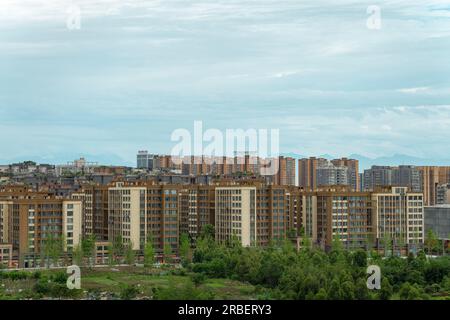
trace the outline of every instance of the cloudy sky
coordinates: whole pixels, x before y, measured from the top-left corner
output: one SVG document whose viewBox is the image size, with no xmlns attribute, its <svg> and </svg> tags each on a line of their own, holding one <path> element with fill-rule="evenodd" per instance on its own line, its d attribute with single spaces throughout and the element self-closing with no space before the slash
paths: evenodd
<svg viewBox="0 0 450 320">
<path fill-rule="evenodd" d="M 178 128 L 193 129 L 193 120 L 202 120 L 205 129 L 210 128 L 280 128 L 281 151 L 309 155 L 330 154 L 336 156 L 359 154 L 370 157 L 378 157 L 402 154 L 418 157 L 450 158 L 450 1 L 426 0 L 391 1 L 313 0 L 157 0 L 0 0 L 0 162 L 34 159 L 51 162 L 64 162 L 83 155 L 117 164 L 133 164 L 137 150 L 144 149 L 157 153 L 168 153 L 175 144 L 169 140 L 172 131 Z M 381 9 L 381 30 L 367 28 L 367 7 L 375 4 Z M 80 30 L 70 23 L 77 9 L 81 11 Z"/>
</svg>

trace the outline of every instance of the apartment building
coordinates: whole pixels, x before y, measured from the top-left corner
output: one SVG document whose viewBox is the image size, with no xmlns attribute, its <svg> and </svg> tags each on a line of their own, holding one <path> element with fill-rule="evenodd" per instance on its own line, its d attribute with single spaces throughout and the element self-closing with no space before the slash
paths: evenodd
<svg viewBox="0 0 450 320">
<path fill-rule="evenodd" d="M 338 239 L 343 243 L 346 248 L 362 248 L 368 245 L 373 239 L 373 222 L 375 213 L 373 209 L 373 205 L 369 194 L 353 192 L 343 189 L 330 189 L 317 193 L 317 231 L 318 239 L 325 243 L 326 247 L 330 245 L 334 239 Z"/>
<path fill-rule="evenodd" d="M 445 184 L 450 183 L 450 166 L 421 166 L 417 168 L 420 170 L 422 179 L 423 187 L 424 201 L 426 206 L 432 206 L 436 204 L 436 196 L 437 186 Z"/>
<path fill-rule="evenodd" d="M 63 165 L 57 165 L 55 168 L 55 172 L 57 176 L 60 176 L 66 174 L 76 174 L 80 173 L 83 174 L 87 174 L 94 173 L 96 168 L 99 166 L 97 162 L 88 162 L 85 158 L 81 157 L 80 159 L 77 159 L 73 161 Z"/>
<path fill-rule="evenodd" d="M 278 185 L 287 186 L 295 186 L 295 177 L 296 173 L 295 166 L 296 166 L 295 159 L 290 157 L 286 157 L 280 156 L 280 157 L 274 160 L 274 161 L 278 161 L 277 166 L 278 164 L 278 170 L 274 178 L 274 184 Z"/>
<path fill-rule="evenodd" d="M 178 249 L 180 227 L 179 223 L 180 217 L 180 193 L 181 185 L 166 185 L 158 184 L 153 181 L 141 182 L 117 182 L 112 186 L 108 186 L 108 238 L 110 242 L 114 241 L 120 237 L 125 245 L 130 245 L 135 250 L 142 250 L 145 244 L 148 240 L 152 240 L 156 251 L 160 253 L 163 252 L 165 246 L 170 246 L 174 250 Z"/>
<path fill-rule="evenodd" d="M 5 267 L 12 267 L 13 255 L 12 244 L 0 243 L 0 265 L 1 265 Z"/>
<path fill-rule="evenodd" d="M 425 236 L 429 230 L 433 231 L 437 238 L 443 240 L 450 240 L 450 204 L 442 204 L 444 205 L 426 206 L 424 209 L 424 216 Z"/>
<path fill-rule="evenodd" d="M 180 234 L 188 234 L 191 239 L 194 240 L 199 236 L 200 232 L 205 225 L 214 225 L 215 196 L 213 187 L 209 186 L 197 185 L 196 186 L 192 185 L 192 186 L 182 188 L 179 191 L 180 210 L 179 219 Z"/>
<path fill-rule="evenodd" d="M 215 233 L 216 240 L 220 243 L 225 243 L 236 239 L 244 246 L 255 246 L 257 241 L 256 197 L 256 187 L 219 187 L 215 189 Z"/>
<path fill-rule="evenodd" d="M 83 236 L 94 236 L 99 241 L 104 241 L 108 240 L 108 186 L 102 185 L 83 185 L 79 191 L 72 193 L 72 199 L 81 201 L 83 204 L 83 211 L 82 224 Z"/>
<path fill-rule="evenodd" d="M 369 191 L 373 191 L 379 187 L 390 186 L 397 186 L 408 187 L 411 192 L 422 192 L 423 188 L 422 175 L 418 167 L 406 165 L 402 165 L 397 167 L 385 166 L 372 166 L 371 169 L 364 170 L 364 190 Z"/>
<path fill-rule="evenodd" d="M 376 187 L 391 186 L 392 184 L 392 167 L 388 166 L 372 166 L 371 169 L 364 170 L 364 191 L 373 191 Z"/>
<path fill-rule="evenodd" d="M 108 240 L 113 241 L 119 234 L 125 243 L 132 243 L 135 250 L 142 250 L 146 239 L 151 237 L 158 252 L 162 252 L 164 245 L 169 244 L 173 250 L 178 250 L 179 234 L 186 233 L 192 239 L 196 239 L 205 225 L 211 224 L 216 226 L 216 237 L 219 242 L 230 241 L 234 236 L 244 245 L 266 246 L 272 241 L 279 241 L 295 235 L 305 235 L 315 243 L 328 248 L 337 237 L 349 248 L 373 245 L 387 235 L 400 241 L 400 234 L 405 236 L 404 242 L 415 242 L 420 244 L 423 239 L 422 216 L 422 194 L 409 192 L 407 188 L 386 188 L 372 192 L 355 192 L 351 186 L 327 186 L 314 189 L 268 184 L 263 179 L 237 181 L 233 179 L 220 179 L 209 185 L 194 184 L 186 185 L 162 184 L 154 181 L 120 182 L 106 187 L 108 196 Z M 90 212 L 87 205 L 86 216 Z"/>
<path fill-rule="evenodd" d="M 315 189 L 322 186 L 343 185 L 350 186 L 352 190 L 356 191 L 360 190 L 359 165 L 359 160 L 345 158 L 330 160 L 322 158 L 309 157 L 311 158 L 298 159 L 298 164 L 299 186 L 302 187 Z"/>
<path fill-rule="evenodd" d="M 20 192 L 25 190 L 17 190 L 16 194 L 12 189 L 7 192 L 0 192 L 0 218 L 2 221 L 0 231 L 1 243 L 8 243 L 12 245 L 12 250 L 17 253 L 17 256 L 35 256 L 39 255 L 46 244 L 47 240 L 54 239 L 63 241 L 64 251 L 70 252 L 74 247 L 80 243 L 82 231 L 82 203 L 78 201 L 65 199 L 46 194 L 29 192 Z"/>
<path fill-rule="evenodd" d="M 364 248 L 374 243 L 375 239 L 373 227 L 374 217 L 376 211 L 369 192 L 355 192 L 351 186 L 327 186 L 325 187 L 320 187 L 313 191 L 300 190 L 299 195 L 300 199 L 296 200 L 298 208 L 297 211 L 298 216 L 296 220 L 293 224 L 297 230 L 303 229 L 304 235 L 310 239 L 313 243 L 319 245 L 324 248 L 330 248 L 334 240 L 338 239 L 343 243 L 346 248 Z"/>
<path fill-rule="evenodd" d="M 422 246 L 424 241 L 424 197 L 422 193 L 409 192 L 407 187 L 393 187 L 385 190 L 379 191 L 372 193 L 372 198 L 375 203 L 377 212 L 375 222 L 376 238 L 380 241 L 387 239 L 392 239 L 394 243 L 408 245 L 409 248 L 416 248 Z"/>
<path fill-rule="evenodd" d="M 348 185 L 355 191 L 360 191 L 360 183 L 359 164 L 359 160 L 354 159 L 350 159 L 343 157 L 345 158 L 335 159 L 331 160 L 331 162 L 334 166 L 339 167 L 343 167 L 347 168 L 347 177 Z"/>
<path fill-rule="evenodd" d="M 445 184 L 437 185 L 436 190 L 436 205 L 449 204 L 450 204 L 450 183 Z"/>
<path fill-rule="evenodd" d="M 216 157 L 196 156 L 184 157 L 181 171 L 183 175 L 190 175 L 194 176 L 203 175 L 212 175 L 224 178 L 241 175 L 259 177 L 266 176 L 269 183 L 277 185 L 295 185 L 295 159 L 281 156 L 269 159 L 263 159 L 253 155 L 247 154 L 231 157 Z M 261 169 L 270 167 L 272 166 L 277 169 L 273 174 L 264 174 Z"/>
<path fill-rule="evenodd" d="M 11 201 L 4 201 L 0 200 L 0 243 L 8 243 L 9 241 L 10 220 L 12 209 L 13 202 Z"/>
<path fill-rule="evenodd" d="M 324 165 L 328 164 L 328 159 L 311 157 L 310 158 L 298 159 L 298 173 L 299 185 L 300 187 L 316 189 L 317 187 L 317 168 Z"/>
<path fill-rule="evenodd" d="M 342 185 L 349 185 L 348 176 L 348 167 L 339 166 L 341 167 L 336 166 L 331 163 L 327 163 L 320 166 L 316 169 L 316 183 L 317 187 L 323 186 Z"/>
<path fill-rule="evenodd" d="M 147 237 L 146 218 L 147 220 L 146 209 L 146 195 L 147 189 L 144 187 L 134 187 L 126 186 L 122 183 L 117 183 L 116 186 L 108 188 L 108 237 L 110 241 L 114 241 L 120 237 L 122 240 L 123 244 L 131 246 L 135 250 L 142 249 L 146 241 Z"/>
</svg>

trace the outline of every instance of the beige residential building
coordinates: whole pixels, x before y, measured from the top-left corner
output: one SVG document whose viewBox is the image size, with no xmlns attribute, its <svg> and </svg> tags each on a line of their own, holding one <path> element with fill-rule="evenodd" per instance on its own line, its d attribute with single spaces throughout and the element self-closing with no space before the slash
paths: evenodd
<svg viewBox="0 0 450 320">
<path fill-rule="evenodd" d="M 51 239 L 58 240 L 63 240 L 64 251 L 70 252 L 74 247 L 80 243 L 82 231 L 82 201 L 69 200 L 42 193 L 39 193 L 17 189 L 4 192 L 0 192 L 0 218 L 2 222 L 0 226 L 0 243 L 8 243 L 12 245 L 13 254 L 24 261 L 28 261 L 35 260 L 41 253 L 46 244 L 47 240 Z"/>
<path fill-rule="evenodd" d="M 13 201 L 1 201 L 0 199 L 0 243 L 8 243 L 9 241 L 9 228 Z"/>
<path fill-rule="evenodd" d="M 146 210 L 146 198 L 147 190 L 145 187 L 131 186 L 126 186 L 122 183 L 117 183 L 116 186 L 108 188 L 108 211 L 109 233 L 109 240 L 112 241 L 121 237 L 124 244 L 132 246 L 133 250 L 139 250 L 146 241 L 147 234 L 146 221 L 147 217 Z"/>
<path fill-rule="evenodd" d="M 12 267 L 13 253 L 12 245 L 10 244 L 5 244 L 0 243 L 0 265 L 2 265 L 6 267 Z"/>
<path fill-rule="evenodd" d="M 407 245 L 411 248 L 421 246 L 424 241 L 424 209 L 423 194 L 408 192 L 408 187 L 393 187 L 389 190 L 383 191 L 377 191 L 372 194 L 372 198 L 375 202 L 377 212 L 375 224 L 376 232 L 376 236 L 379 241 L 383 241 L 390 238 L 394 243 Z"/>
<path fill-rule="evenodd" d="M 257 238 L 256 209 L 256 187 L 237 187 L 217 187 L 215 190 L 215 220 L 216 240 L 221 243 L 232 241 L 234 237 L 244 246 L 252 246 L 256 245 Z"/>
<path fill-rule="evenodd" d="M 63 210 L 62 214 L 63 232 L 65 242 L 64 243 L 64 251 L 73 251 L 74 247 L 81 243 L 82 237 L 82 202 L 74 200 L 63 201 Z"/>
</svg>

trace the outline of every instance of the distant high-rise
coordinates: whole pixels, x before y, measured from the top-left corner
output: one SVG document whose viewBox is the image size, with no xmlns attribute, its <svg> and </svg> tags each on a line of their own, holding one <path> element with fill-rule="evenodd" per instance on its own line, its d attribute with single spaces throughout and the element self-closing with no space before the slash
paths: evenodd
<svg viewBox="0 0 450 320">
<path fill-rule="evenodd" d="M 299 186 L 302 187 L 315 189 L 317 186 L 317 168 L 328 163 L 327 159 L 321 158 L 309 157 L 311 158 L 298 159 L 298 166 Z"/>
<path fill-rule="evenodd" d="M 290 157 L 286 157 L 280 156 L 278 159 L 278 172 L 275 176 L 275 180 L 274 183 L 278 185 L 289 185 L 294 186 L 295 184 L 295 159 Z"/>
<path fill-rule="evenodd" d="M 299 159 L 298 162 L 299 186 L 314 189 L 320 186 L 335 185 L 349 185 L 353 190 L 360 191 L 359 164 L 358 160 L 344 158 L 328 161 L 327 159 L 321 158 L 309 157 L 311 158 Z"/>
<path fill-rule="evenodd" d="M 436 203 L 437 205 L 446 204 L 450 204 L 450 183 L 446 184 L 442 184 L 437 186 L 436 191 Z"/>
<path fill-rule="evenodd" d="M 372 166 L 371 169 L 364 170 L 364 190 L 374 190 L 375 187 L 380 186 L 392 186 L 392 167 L 388 166 Z"/>
<path fill-rule="evenodd" d="M 349 185 L 348 176 L 348 168 L 344 166 L 336 166 L 331 163 L 326 163 L 328 164 L 319 166 L 316 170 L 316 182 L 317 186 L 345 185 Z"/>
<path fill-rule="evenodd" d="M 423 187 L 424 199 L 425 205 L 431 206 L 435 204 L 436 198 L 436 190 L 438 185 L 450 183 L 450 166 L 421 166 L 417 168 L 420 170 L 422 179 Z"/>
<path fill-rule="evenodd" d="M 331 164 L 332 163 L 336 166 L 341 167 L 345 167 L 347 168 L 348 184 L 353 190 L 358 191 L 360 190 L 360 185 L 359 164 L 359 160 L 353 159 L 349 159 L 344 157 L 344 158 L 337 159 L 331 160 Z"/>
<path fill-rule="evenodd" d="M 389 186 L 397 186 L 408 187 L 411 192 L 421 192 L 423 188 L 422 183 L 422 174 L 417 166 L 402 165 L 397 167 L 387 166 L 372 166 L 371 169 L 364 170 L 364 190 L 373 190 L 378 187 Z"/>
<path fill-rule="evenodd" d="M 151 154 L 150 156 L 148 153 L 149 152 L 144 150 L 142 151 L 138 151 L 137 158 L 137 168 L 140 169 L 149 169 L 150 165 L 149 162 Z"/>
</svg>

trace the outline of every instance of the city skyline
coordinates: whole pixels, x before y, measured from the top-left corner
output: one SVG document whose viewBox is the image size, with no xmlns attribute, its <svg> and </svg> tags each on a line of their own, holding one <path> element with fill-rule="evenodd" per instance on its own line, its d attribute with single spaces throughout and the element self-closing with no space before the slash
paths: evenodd
<svg viewBox="0 0 450 320">
<path fill-rule="evenodd" d="M 449 5 L 444 1 L 376 1 L 344 1 L 338 4 L 328 1 L 207 1 L 62 1 L 7 1 L 0 3 L 0 41 L 2 48 L 0 55 L 0 123 L 2 151 L 0 164 L 30 159 L 39 162 L 62 163 L 81 156 L 107 164 L 133 165 L 136 150 L 147 149 L 155 153 L 171 153 L 170 133 L 179 128 L 191 129 L 194 120 L 204 120 L 205 127 L 221 129 L 280 128 L 280 153 L 307 156 L 331 154 L 334 158 L 359 156 L 376 159 L 399 155 L 441 161 L 433 164 L 449 164 L 448 134 L 450 127 L 450 66 L 446 53 L 450 50 Z M 379 5 L 381 13 L 381 30 L 372 30 L 366 27 L 368 5 Z M 70 30 L 67 26 L 68 10 L 74 6 L 80 9 L 80 29 Z"/>
</svg>

